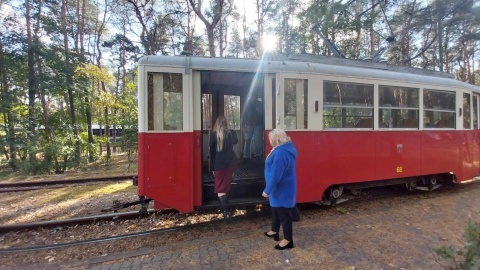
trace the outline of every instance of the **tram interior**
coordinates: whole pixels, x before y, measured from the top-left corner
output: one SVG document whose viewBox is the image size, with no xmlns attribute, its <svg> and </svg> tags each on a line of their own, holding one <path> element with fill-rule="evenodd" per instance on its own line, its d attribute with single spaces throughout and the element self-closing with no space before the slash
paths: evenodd
<svg viewBox="0 0 480 270">
<path fill-rule="evenodd" d="M 209 139 L 217 117 L 221 115 L 225 116 L 228 122 L 228 128 L 237 132 L 238 141 L 234 148 L 238 161 L 234 172 L 231 190 L 228 194 L 229 198 L 229 204 L 234 206 L 253 203 L 259 201 L 264 201 L 261 195 L 265 185 L 264 174 L 265 144 L 264 140 L 265 128 L 264 123 L 265 115 L 263 103 L 264 98 L 263 79 L 254 73 L 207 71 L 203 71 L 201 75 L 202 129 L 202 182 L 203 206 L 218 205 L 217 195 L 214 190 L 214 180 L 211 170 L 209 154 Z M 251 137 L 249 146 L 245 143 Z M 255 135 L 252 131 L 253 125 L 255 129 Z"/>
</svg>

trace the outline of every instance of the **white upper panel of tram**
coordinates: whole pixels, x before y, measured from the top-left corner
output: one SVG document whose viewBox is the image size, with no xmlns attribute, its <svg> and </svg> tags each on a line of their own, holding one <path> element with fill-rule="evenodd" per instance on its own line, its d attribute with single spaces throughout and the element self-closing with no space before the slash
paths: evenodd
<svg viewBox="0 0 480 270">
<path fill-rule="evenodd" d="M 395 66 L 389 65 L 385 63 L 378 63 L 366 61 L 336 58 L 323 56 L 309 55 L 302 55 L 289 58 L 276 55 L 278 56 L 268 57 L 261 59 L 217 58 L 193 56 L 148 56 L 142 57 L 139 61 L 139 66 L 147 66 L 173 68 L 172 67 L 198 70 L 221 71 L 255 72 L 270 73 L 281 73 L 285 72 L 292 73 L 318 74 L 384 80 L 448 86 L 476 92 L 480 92 L 480 87 L 459 81 L 454 79 L 452 74 L 409 67 Z"/>
</svg>

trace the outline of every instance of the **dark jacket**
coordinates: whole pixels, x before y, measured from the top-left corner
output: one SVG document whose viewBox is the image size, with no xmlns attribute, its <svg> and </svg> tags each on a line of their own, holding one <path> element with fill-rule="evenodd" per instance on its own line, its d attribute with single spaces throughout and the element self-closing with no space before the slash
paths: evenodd
<svg viewBox="0 0 480 270">
<path fill-rule="evenodd" d="M 211 164 L 213 164 L 213 170 L 215 171 L 223 169 L 229 167 L 237 162 L 237 158 L 235 154 L 233 149 L 233 145 L 238 143 L 238 138 L 236 132 L 232 130 L 224 130 L 224 144 L 221 152 L 217 152 L 217 137 L 215 131 L 211 133 L 209 146 L 210 150 L 210 154 Z"/>
<path fill-rule="evenodd" d="M 265 173 L 266 187 L 264 192 L 269 195 L 269 202 L 272 207 L 283 207 L 290 208 L 294 207 L 296 199 L 296 162 L 297 152 L 292 142 L 289 142 L 284 144 L 277 146 L 267 158 L 265 165 Z"/>
<path fill-rule="evenodd" d="M 258 101 L 254 101 L 253 103 L 249 104 L 245 110 L 243 120 L 243 126 L 264 126 L 264 122 L 263 103 Z"/>
</svg>

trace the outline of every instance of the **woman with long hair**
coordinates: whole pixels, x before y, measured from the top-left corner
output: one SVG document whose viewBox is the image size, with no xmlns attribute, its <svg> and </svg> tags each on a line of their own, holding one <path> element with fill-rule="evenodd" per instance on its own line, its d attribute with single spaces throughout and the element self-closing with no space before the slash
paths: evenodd
<svg viewBox="0 0 480 270">
<path fill-rule="evenodd" d="M 221 211 L 223 212 L 225 222 L 231 222 L 231 216 L 228 207 L 228 201 L 227 194 L 230 190 L 234 171 L 236 167 L 237 159 L 233 149 L 233 145 L 238 143 L 238 138 L 236 132 L 227 128 L 227 119 L 223 116 L 218 116 L 215 123 L 213 132 L 210 137 L 210 141 L 209 148 L 211 163 L 213 165 L 214 185 L 214 189 L 218 196 Z"/>
</svg>

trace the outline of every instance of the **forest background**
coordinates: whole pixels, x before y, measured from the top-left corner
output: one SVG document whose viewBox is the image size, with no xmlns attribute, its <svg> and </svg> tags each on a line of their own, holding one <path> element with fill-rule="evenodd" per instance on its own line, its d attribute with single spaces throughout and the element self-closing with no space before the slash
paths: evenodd
<svg viewBox="0 0 480 270">
<path fill-rule="evenodd" d="M 136 156 L 137 136 L 136 62 L 143 55 L 176 55 L 188 52 L 197 55 L 218 57 L 260 58 L 267 47 L 277 53 L 288 55 L 303 53 L 319 55 L 332 55 L 330 51 L 317 32 L 311 30 L 317 24 L 321 33 L 336 44 L 347 58 L 362 59 L 369 57 L 380 48 L 388 44 L 388 48 L 383 56 L 390 64 L 450 72 L 459 80 L 480 85 L 480 0 L 432 0 L 428 1 L 408 0 L 350 0 L 346 1 L 318 0 L 64 0 L 0 0 L 0 149 L 0 165 L 32 174 L 59 172 L 77 168 L 103 157 L 107 162 L 114 151 L 126 152 L 132 161 Z M 107 131 L 110 126 L 122 129 L 121 141 Z M 105 127 L 104 136 L 94 134 L 93 124 Z"/>
</svg>

